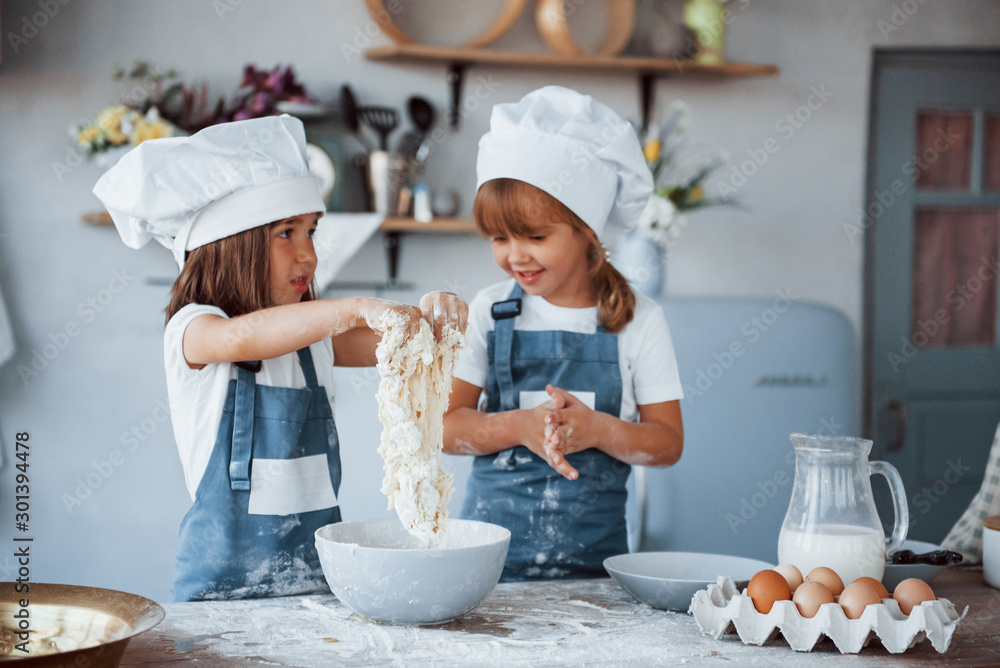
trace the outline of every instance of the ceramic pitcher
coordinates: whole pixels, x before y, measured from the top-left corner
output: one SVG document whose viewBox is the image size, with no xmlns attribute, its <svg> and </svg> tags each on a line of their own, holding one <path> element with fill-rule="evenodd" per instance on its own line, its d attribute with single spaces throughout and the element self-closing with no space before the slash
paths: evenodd
<svg viewBox="0 0 1000 668">
<path fill-rule="evenodd" d="M 796 565 L 804 577 L 817 566 L 826 566 L 837 572 L 846 586 L 859 577 L 866 576 L 881 580 L 884 571 L 886 554 L 897 549 L 905 539 L 909 521 L 908 507 L 902 481 L 897 470 L 887 462 L 867 460 L 873 441 L 857 438 L 807 435 L 795 433 L 790 435 L 796 455 L 795 477 L 791 499 L 779 536 L 778 563 Z M 886 538 L 875 505 L 870 480 L 872 474 L 883 474 L 888 481 L 895 511 L 895 524 L 890 538 Z"/>
</svg>

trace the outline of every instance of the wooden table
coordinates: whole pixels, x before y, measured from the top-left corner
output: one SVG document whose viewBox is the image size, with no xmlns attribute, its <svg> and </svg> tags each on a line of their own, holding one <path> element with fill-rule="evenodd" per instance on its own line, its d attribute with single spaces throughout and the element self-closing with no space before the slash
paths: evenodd
<svg viewBox="0 0 1000 668">
<path fill-rule="evenodd" d="M 1000 666 L 1000 592 L 983 584 L 981 572 L 953 571 L 941 574 L 932 584 L 938 596 L 952 601 L 960 613 L 969 605 L 968 615 L 959 623 L 947 654 L 938 654 L 927 640 L 901 654 L 890 654 L 875 640 L 856 655 L 840 655 L 830 640 L 824 640 L 810 653 L 794 652 L 780 637 L 762 647 L 744 645 L 735 634 L 717 640 L 702 634 L 689 614 L 661 611 L 638 603 L 610 579 L 499 585 L 479 608 L 457 620 L 435 627 L 401 627 L 377 624 L 355 615 L 331 594 L 224 602 L 175 603 L 165 605 L 167 616 L 156 628 L 131 640 L 121 666 L 154 666 L 193 662 L 208 666 L 280 665 L 312 667 L 325 666 L 416 665 L 453 666 L 492 665 L 537 667 L 556 665 L 727 665 L 798 666 L 835 661 L 857 666 L 958 664 L 964 666 Z"/>
</svg>

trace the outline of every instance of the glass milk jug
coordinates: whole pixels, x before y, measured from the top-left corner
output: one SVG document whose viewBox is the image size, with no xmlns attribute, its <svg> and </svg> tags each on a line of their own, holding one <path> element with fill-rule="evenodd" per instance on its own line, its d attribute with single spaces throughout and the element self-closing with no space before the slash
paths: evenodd
<svg viewBox="0 0 1000 668">
<path fill-rule="evenodd" d="M 901 478 L 893 465 L 880 461 L 868 462 L 872 441 L 859 438 L 816 436 L 795 433 L 790 435 L 796 455 L 795 475 L 791 500 L 779 535 L 778 558 L 780 564 L 795 564 L 804 577 L 814 568 L 824 565 L 836 571 L 846 585 L 865 575 L 881 581 L 884 570 L 886 554 L 899 548 L 905 538 L 909 522 L 908 508 Z M 895 525 L 890 539 L 886 539 L 875 505 L 869 476 L 877 473 L 888 479 L 895 512 Z"/>
</svg>

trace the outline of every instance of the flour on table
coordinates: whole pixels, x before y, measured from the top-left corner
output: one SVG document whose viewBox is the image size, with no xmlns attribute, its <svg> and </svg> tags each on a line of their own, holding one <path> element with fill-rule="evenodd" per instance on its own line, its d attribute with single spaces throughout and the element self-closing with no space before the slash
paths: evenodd
<svg viewBox="0 0 1000 668">
<path fill-rule="evenodd" d="M 385 321 L 384 333 L 376 350 L 377 366 L 381 378 L 377 394 L 380 420 L 383 426 L 379 451 L 385 463 L 385 475 L 381 491 L 388 496 L 388 509 L 395 508 L 402 523 L 409 533 L 426 545 L 435 544 L 444 532 L 447 520 L 447 504 L 453 491 L 453 477 L 442 469 L 443 415 L 447 407 L 453 369 L 465 336 L 457 329 L 446 325 L 440 342 L 435 341 L 430 325 L 421 319 L 419 331 L 404 344 L 408 323 L 390 312 Z"/>
</svg>

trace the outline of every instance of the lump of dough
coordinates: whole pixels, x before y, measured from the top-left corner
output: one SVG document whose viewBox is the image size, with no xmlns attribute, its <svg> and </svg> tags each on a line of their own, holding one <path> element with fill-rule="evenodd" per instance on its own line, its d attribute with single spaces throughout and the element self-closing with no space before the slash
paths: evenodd
<svg viewBox="0 0 1000 668">
<path fill-rule="evenodd" d="M 465 336 L 454 327 L 445 326 L 441 342 L 435 341 L 430 325 L 422 319 L 418 333 L 404 343 L 409 324 L 389 313 L 382 338 L 376 350 L 377 368 L 381 376 L 377 397 L 380 420 L 383 426 L 379 451 L 385 463 L 385 475 L 381 490 L 388 498 L 388 509 L 394 508 L 407 531 L 425 545 L 435 544 L 443 534 L 447 521 L 447 504 L 453 491 L 453 477 L 442 469 L 443 419 L 451 387 L 451 377 L 459 351 L 464 343 Z"/>
</svg>

